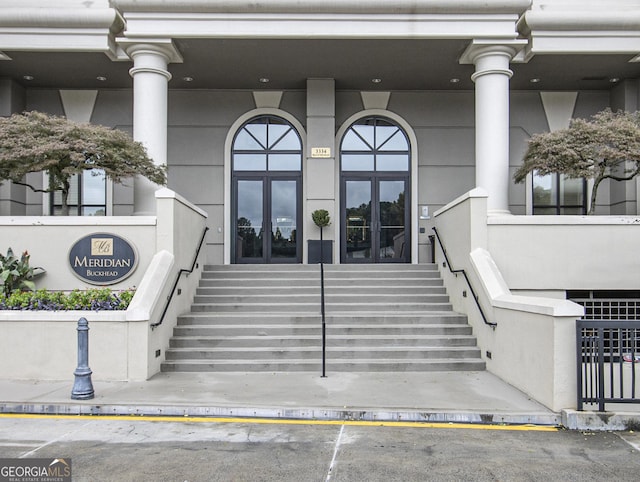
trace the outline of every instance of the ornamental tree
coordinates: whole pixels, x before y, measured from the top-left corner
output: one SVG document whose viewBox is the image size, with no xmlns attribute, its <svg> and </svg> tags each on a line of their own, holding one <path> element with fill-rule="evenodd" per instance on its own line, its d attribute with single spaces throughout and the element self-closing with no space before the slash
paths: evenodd
<svg viewBox="0 0 640 482">
<path fill-rule="evenodd" d="M 631 180 L 640 173 L 640 112 L 614 112 L 607 109 L 588 119 L 574 119 L 568 128 L 546 133 L 535 134 L 529 141 L 523 164 L 514 174 L 514 180 L 519 183 L 524 181 L 528 173 L 534 171 L 538 174 L 543 175 L 554 173 L 564 174 L 567 178 L 584 178 L 593 180 L 593 186 L 588 214 L 594 214 L 599 184 L 606 179 L 621 181 Z"/>
<path fill-rule="evenodd" d="M 68 199 L 71 176 L 92 169 L 102 170 L 105 176 L 119 184 L 125 179 L 139 174 L 160 185 L 166 185 L 166 166 L 156 166 L 148 156 L 143 145 L 135 141 L 125 132 L 99 125 L 73 122 L 63 117 L 54 116 L 34 111 L 0 118 L 0 181 L 9 180 L 17 184 L 26 186 L 36 192 L 49 192 L 60 191 L 62 200 L 62 215 L 69 215 Z M 39 189 L 23 181 L 27 173 L 46 171 L 49 179 L 47 188 Z"/>
</svg>

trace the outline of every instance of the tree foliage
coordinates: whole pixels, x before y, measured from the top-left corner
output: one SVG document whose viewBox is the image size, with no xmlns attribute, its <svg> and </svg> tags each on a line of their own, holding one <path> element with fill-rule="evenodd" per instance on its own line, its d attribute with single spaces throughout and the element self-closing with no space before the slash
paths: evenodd
<svg viewBox="0 0 640 482">
<path fill-rule="evenodd" d="M 33 191 L 44 192 L 62 191 L 63 214 L 68 214 L 67 202 L 71 177 L 90 169 L 99 169 L 114 182 L 119 183 L 125 179 L 137 175 L 141 175 L 160 185 L 166 184 L 166 167 L 156 166 L 148 156 L 143 145 L 135 141 L 125 132 L 99 125 L 73 122 L 65 118 L 33 111 L 0 118 L 0 181 L 7 180 L 30 187 Z M 37 189 L 22 180 L 27 173 L 46 171 L 49 177 L 49 186 L 45 189 Z"/>
<path fill-rule="evenodd" d="M 593 188 L 590 202 L 589 215 L 594 213 L 598 188 L 601 182 L 608 178 L 617 181 L 624 181 L 632 179 L 640 173 L 640 113 L 616 112 L 607 109 L 595 115 L 590 119 L 574 119 L 568 128 L 546 133 L 535 134 L 529 141 L 523 164 L 514 175 L 515 182 L 523 182 L 532 170 L 541 175 L 556 173 L 563 174 L 569 178 L 582 178 L 593 179 Z"/>
</svg>

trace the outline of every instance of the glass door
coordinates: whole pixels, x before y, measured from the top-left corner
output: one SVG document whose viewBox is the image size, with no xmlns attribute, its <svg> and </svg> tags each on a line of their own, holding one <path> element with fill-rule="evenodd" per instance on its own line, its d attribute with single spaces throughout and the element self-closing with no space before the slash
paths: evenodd
<svg viewBox="0 0 640 482">
<path fill-rule="evenodd" d="M 409 237 L 407 236 L 408 216 L 407 194 L 408 178 L 392 178 L 377 176 L 343 178 L 342 241 L 341 259 L 343 263 L 410 262 Z"/>
<path fill-rule="evenodd" d="M 235 197 L 236 215 L 234 219 L 235 245 L 235 263 L 298 263 L 301 259 L 301 248 L 297 229 L 300 224 L 298 204 L 300 196 L 300 185 L 299 178 L 285 179 L 273 179 L 270 175 L 257 178 L 235 178 Z"/>
<path fill-rule="evenodd" d="M 408 211 L 405 198 L 407 181 L 403 180 L 377 180 L 377 212 L 378 216 L 377 225 L 377 253 L 380 260 L 399 262 L 408 262 L 406 254 L 409 241 L 406 237 L 406 226 L 407 222 L 406 215 Z"/>
<path fill-rule="evenodd" d="M 263 179 L 253 180 L 239 178 L 236 182 L 236 190 L 235 245 L 236 263 L 265 263 L 264 236 L 264 202 L 265 192 Z"/>
<path fill-rule="evenodd" d="M 271 261 L 276 262 L 298 262 L 299 255 L 297 237 L 298 215 L 298 181 L 294 179 L 292 180 L 270 180 L 270 209 L 269 218 L 271 219 L 270 232 L 270 245 L 268 249 Z"/>
<path fill-rule="evenodd" d="M 343 262 L 371 262 L 373 257 L 372 244 L 372 199 L 373 193 L 371 180 L 345 180 L 343 197 L 345 204 L 343 211 L 343 254 L 342 252 Z"/>
</svg>

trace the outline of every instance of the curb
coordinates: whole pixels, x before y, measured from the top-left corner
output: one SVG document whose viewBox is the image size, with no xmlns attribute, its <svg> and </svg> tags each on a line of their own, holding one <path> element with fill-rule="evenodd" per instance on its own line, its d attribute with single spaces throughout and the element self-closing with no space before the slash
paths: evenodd
<svg viewBox="0 0 640 482">
<path fill-rule="evenodd" d="M 561 424 L 568 429 L 573 430 L 604 431 L 628 431 L 626 430 L 640 431 L 640 413 L 636 412 L 599 412 L 568 410 L 562 410 L 561 415 Z"/>
<path fill-rule="evenodd" d="M 507 425 L 528 425 L 559 426 L 562 420 L 559 413 L 500 413 L 492 414 L 468 411 L 415 411 L 376 409 L 368 408 L 364 409 L 348 408 L 341 409 L 329 408 L 293 408 L 275 407 L 271 408 L 227 407 L 176 405 L 122 405 L 114 404 L 98 405 L 73 403 L 69 404 L 61 403 L 56 404 L 46 403 L 0 403 L 0 413 L 9 414 L 72 415 L 170 416 L 264 418 L 276 419 L 352 421 L 389 422 L 456 423 Z"/>
</svg>

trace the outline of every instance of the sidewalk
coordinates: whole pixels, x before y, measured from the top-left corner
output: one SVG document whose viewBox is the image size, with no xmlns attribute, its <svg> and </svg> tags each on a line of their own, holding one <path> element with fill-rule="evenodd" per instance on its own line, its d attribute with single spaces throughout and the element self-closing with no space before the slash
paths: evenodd
<svg viewBox="0 0 640 482">
<path fill-rule="evenodd" d="M 488 372 L 389 373 L 328 373 L 326 378 L 310 372 L 272 373 L 161 373 L 144 382 L 93 382 L 95 398 L 87 401 L 70 400 L 74 376 L 67 381 L 16 381 L 0 380 L 0 413 L 79 414 L 112 415 L 161 415 L 351 420 L 489 423 L 559 425 L 562 416 L 552 412 Z"/>
</svg>

